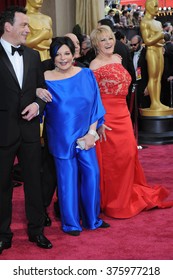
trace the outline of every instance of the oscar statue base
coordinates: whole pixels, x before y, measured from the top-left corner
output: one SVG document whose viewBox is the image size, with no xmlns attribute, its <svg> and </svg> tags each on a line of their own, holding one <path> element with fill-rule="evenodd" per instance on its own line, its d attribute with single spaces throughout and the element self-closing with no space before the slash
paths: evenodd
<svg viewBox="0 0 173 280">
<path fill-rule="evenodd" d="M 168 144 L 173 144 L 173 109 L 169 108 L 168 110 L 162 111 L 157 111 L 151 110 L 147 109 L 141 109 L 139 119 L 139 125 L 138 142 L 141 144 L 149 144 L 153 145 Z"/>
<path fill-rule="evenodd" d="M 142 116 L 166 116 L 173 115 L 173 108 L 167 107 L 169 109 L 161 110 L 153 110 L 149 108 L 141 109 L 140 110 L 141 117 Z"/>
</svg>

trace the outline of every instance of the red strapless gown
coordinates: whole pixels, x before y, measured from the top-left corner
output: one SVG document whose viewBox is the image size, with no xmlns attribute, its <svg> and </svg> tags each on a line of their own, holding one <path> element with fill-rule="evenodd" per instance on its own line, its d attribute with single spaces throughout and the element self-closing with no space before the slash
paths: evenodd
<svg viewBox="0 0 173 280">
<path fill-rule="evenodd" d="M 169 192 L 164 187 L 158 186 L 151 187 L 147 184 L 143 170 L 139 162 L 137 146 L 133 130 L 130 116 L 126 102 L 126 97 L 131 79 L 128 73 L 121 64 L 115 64 L 117 63 L 103 66 L 94 71 L 99 86 L 103 104 L 106 110 L 105 121 L 106 125 L 113 129 L 110 131 L 106 130 L 107 141 L 97 142 L 97 151 L 101 175 L 101 207 L 103 212 L 110 217 L 119 218 L 128 218 L 137 214 L 143 210 L 147 210 L 156 207 L 163 208 L 173 206 L 173 201 L 169 202 L 162 201 L 167 197 Z"/>
</svg>

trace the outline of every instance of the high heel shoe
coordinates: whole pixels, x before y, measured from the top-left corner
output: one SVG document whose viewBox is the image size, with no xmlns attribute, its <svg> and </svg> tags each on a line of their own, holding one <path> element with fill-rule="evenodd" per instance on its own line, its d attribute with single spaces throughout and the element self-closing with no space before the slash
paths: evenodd
<svg viewBox="0 0 173 280">
<path fill-rule="evenodd" d="M 80 231 L 76 230 L 71 231 L 66 232 L 64 232 L 72 236 L 79 236 L 80 235 Z"/>
<path fill-rule="evenodd" d="M 110 227 L 110 224 L 106 223 L 107 222 L 102 221 L 102 224 L 98 227 L 101 228 L 106 228 Z"/>
</svg>

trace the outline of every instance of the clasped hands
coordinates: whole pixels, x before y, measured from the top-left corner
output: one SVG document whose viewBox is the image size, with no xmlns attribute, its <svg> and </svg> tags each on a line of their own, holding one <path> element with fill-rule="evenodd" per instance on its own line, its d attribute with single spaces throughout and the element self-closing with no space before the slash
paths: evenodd
<svg viewBox="0 0 173 280">
<path fill-rule="evenodd" d="M 79 146 L 79 142 L 81 141 L 85 143 L 84 148 L 81 147 L 81 149 L 89 150 L 89 149 L 94 147 L 95 145 L 95 141 L 96 141 L 95 137 L 91 134 L 87 133 L 86 135 L 80 138 L 78 138 L 77 142 Z M 106 141 L 106 130 L 107 130 L 111 131 L 112 129 L 104 124 L 102 126 L 101 125 L 97 131 L 101 143 L 104 138 L 104 141 Z"/>
<path fill-rule="evenodd" d="M 87 133 L 87 134 L 82 137 L 77 139 L 77 143 L 81 150 L 82 149 L 89 150 L 89 149 L 94 147 L 95 145 L 95 137 L 92 135 Z M 81 144 L 80 146 L 80 142 L 84 142 L 84 146 L 83 148 Z"/>
</svg>

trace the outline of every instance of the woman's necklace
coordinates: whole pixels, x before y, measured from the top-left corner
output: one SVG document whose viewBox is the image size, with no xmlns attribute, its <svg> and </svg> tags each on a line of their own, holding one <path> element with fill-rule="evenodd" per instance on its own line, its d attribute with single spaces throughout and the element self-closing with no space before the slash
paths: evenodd
<svg viewBox="0 0 173 280">
<path fill-rule="evenodd" d="M 74 71 L 74 67 L 72 64 L 68 69 L 64 70 L 62 70 L 56 66 L 55 67 L 55 73 L 57 73 L 62 76 L 66 78 L 73 76 L 75 74 Z"/>
</svg>

